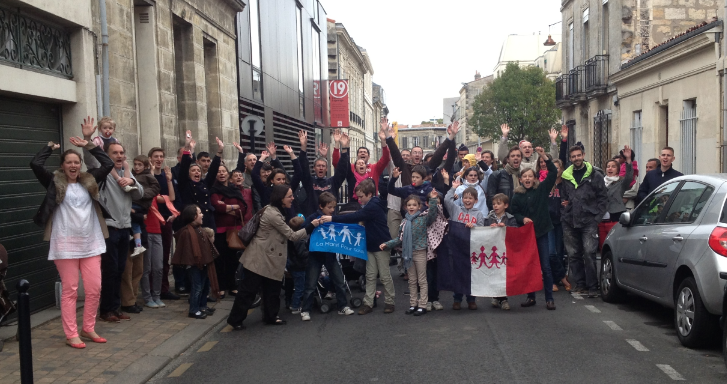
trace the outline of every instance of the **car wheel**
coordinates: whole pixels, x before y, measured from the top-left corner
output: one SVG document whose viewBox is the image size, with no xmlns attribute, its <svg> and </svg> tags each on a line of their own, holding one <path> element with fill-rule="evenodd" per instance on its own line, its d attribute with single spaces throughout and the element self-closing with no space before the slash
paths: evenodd
<svg viewBox="0 0 727 384">
<path fill-rule="evenodd" d="M 676 294 L 674 307 L 675 325 L 678 337 L 682 345 L 689 348 L 695 348 L 703 346 L 709 342 L 715 340 L 713 336 L 717 330 L 717 322 L 714 316 L 709 313 L 705 308 L 693 277 L 687 277 L 681 283 Z"/>
<path fill-rule="evenodd" d="M 726 367 L 727 365 L 727 323 L 726 321 L 725 325 L 722 330 L 722 345 L 723 355 L 725 362 Z M 723 316 L 727 315 L 723 313 Z"/>
<path fill-rule="evenodd" d="M 610 251 L 607 251 L 603 253 L 601 261 L 600 286 L 601 292 L 601 297 L 603 301 L 611 303 L 619 302 L 625 300 L 626 292 L 617 285 L 615 271 L 613 261 L 613 257 Z"/>
</svg>

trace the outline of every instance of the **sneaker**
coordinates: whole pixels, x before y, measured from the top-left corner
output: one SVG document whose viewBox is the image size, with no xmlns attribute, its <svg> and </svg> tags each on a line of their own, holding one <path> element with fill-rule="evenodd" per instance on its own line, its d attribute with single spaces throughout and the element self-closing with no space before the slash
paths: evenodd
<svg viewBox="0 0 727 384">
<path fill-rule="evenodd" d="M 599 291 L 595 289 L 592 289 L 588 291 L 588 298 L 597 298 L 599 295 Z"/>
<path fill-rule="evenodd" d="M 160 299 L 169 300 L 179 300 L 180 298 L 181 297 L 171 292 L 164 292 L 160 294 Z"/>
<path fill-rule="evenodd" d="M 162 308 L 166 307 L 165 303 L 163 303 L 160 299 L 156 299 L 158 300 L 155 300 L 156 305 L 161 308 Z"/>
<path fill-rule="evenodd" d="M 365 315 L 373 312 L 373 308 L 367 305 L 364 305 L 358 312 L 359 315 Z"/>
<path fill-rule="evenodd" d="M 309 312 L 302 312 L 300 313 L 301 317 L 301 320 L 304 321 L 309 321 L 311 320 Z M 348 308 L 347 306 L 346 308 Z M 353 312 L 352 310 L 351 312 Z"/>
<path fill-rule="evenodd" d="M 149 301 L 144 304 L 148 307 L 153 308 L 159 308 L 160 306 L 154 301 Z"/>
<path fill-rule="evenodd" d="M 506 310 L 510 310 L 510 306 L 507 300 L 505 300 L 501 302 L 500 307 L 501 309 Z"/>
<path fill-rule="evenodd" d="M 344 315 L 346 316 L 354 314 L 354 312 L 350 307 L 346 306 L 337 313 L 340 315 Z"/>
<path fill-rule="evenodd" d="M 139 247 L 135 247 L 133 253 L 129 256 L 131 257 L 135 257 L 141 254 L 145 251 L 146 251 L 146 248 L 142 246 L 137 246 Z"/>
<path fill-rule="evenodd" d="M 495 308 L 501 308 L 501 304 L 499 300 L 496 298 L 492 298 L 491 303 L 492 307 Z"/>
<path fill-rule="evenodd" d="M 426 307 L 427 311 L 432 311 L 433 306 L 432 303 L 433 302 L 427 302 Z"/>
<path fill-rule="evenodd" d="M 433 301 L 432 304 L 432 308 L 435 310 L 440 311 L 438 310 L 443 310 L 444 308 L 440 302 L 438 301 Z"/>
<path fill-rule="evenodd" d="M 137 186 L 127 185 L 128 186 L 124 187 L 124 192 L 128 192 L 126 193 L 136 190 L 138 190 L 138 188 Z"/>
<path fill-rule="evenodd" d="M 418 308 L 416 312 L 414 312 L 413 316 L 421 316 L 427 313 L 427 310 L 423 308 Z"/>
<path fill-rule="evenodd" d="M 328 292 L 325 296 L 324 299 L 331 299 L 331 300 L 336 298 L 336 294 L 332 292 Z"/>
<path fill-rule="evenodd" d="M 188 313 L 188 317 L 198 319 L 206 319 L 207 315 L 207 314 L 201 311 L 197 311 L 196 313 Z"/>
<path fill-rule="evenodd" d="M 301 312 L 301 308 L 293 308 L 291 311 L 292 314 L 300 314 Z"/>
</svg>

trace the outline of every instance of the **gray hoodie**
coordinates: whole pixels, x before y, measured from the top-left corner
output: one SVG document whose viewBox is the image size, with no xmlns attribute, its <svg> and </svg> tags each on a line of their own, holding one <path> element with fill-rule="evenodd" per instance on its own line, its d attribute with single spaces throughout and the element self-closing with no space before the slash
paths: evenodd
<svg viewBox="0 0 727 384">
<path fill-rule="evenodd" d="M 135 181 L 135 186 L 139 189 L 126 193 L 118 184 L 113 175 L 109 173 L 105 182 L 100 191 L 100 198 L 110 213 L 111 217 L 106 219 L 107 226 L 119 229 L 131 228 L 131 218 L 130 218 L 132 199 L 140 199 L 143 195 L 143 187 L 136 180 L 129 170 L 117 170 L 119 177 L 128 177 Z M 92 156 L 88 150 L 84 148 L 84 161 L 88 169 L 100 168 L 100 163 Z"/>
<path fill-rule="evenodd" d="M 463 206 L 459 206 L 455 201 L 455 188 L 450 188 L 444 199 L 444 203 L 447 210 L 449 212 L 450 220 L 462 223 L 464 224 L 473 223 L 477 226 L 483 226 L 485 221 L 485 216 L 481 211 L 474 207 L 470 209 L 467 209 Z"/>
</svg>

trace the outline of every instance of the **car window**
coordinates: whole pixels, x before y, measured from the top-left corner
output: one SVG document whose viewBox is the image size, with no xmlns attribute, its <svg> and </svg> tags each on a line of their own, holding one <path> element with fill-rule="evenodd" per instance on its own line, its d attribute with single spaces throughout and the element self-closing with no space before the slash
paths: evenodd
<svg viewBox="0 0 727 384">
<path fill-rule="evenodd" d="M 687 223 L 692 222 L 698 217 L 707 201 L 714 190 L 713 187 L 699 183 L 698 182 L 685 182 L 673 200 L 666 215 L 662 217 L 657 218 L 656 223 Z"/>
<path fill-rule="evenodd" d="M 635 225 L 644 225 L 653 224 L 658 219 L 671 195 L 679 184 L 678 181 L 660 186 L 639 205 L 632 215 L 632 223 Z"/>
</svg>

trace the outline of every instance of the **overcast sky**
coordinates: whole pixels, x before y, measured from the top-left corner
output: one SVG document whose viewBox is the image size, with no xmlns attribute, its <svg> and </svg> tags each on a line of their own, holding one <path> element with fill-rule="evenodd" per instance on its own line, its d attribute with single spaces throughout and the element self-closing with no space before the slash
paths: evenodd
<svg viewBox="0 0 727 384">
<path fill-rule="evenodd" d="M 504 39 L 508 34 L 548 34 L 548 25 L 561 21 L 560 6 L 562 0 L 530 0 L 508 1 L 484 0 L 368 0 L 364 1 L 342 0 L 320 0 L 329 17 L 343 24 L 357 44 L 368 50 L 374 71 L 373 80 L 384 88 L 390 113 L 389 119 L 404 124 L 417 124 L 424 120 L 442 117 L 442 99 L 446 97 L 458 97 L 461 83 L 473 80 L 476 69 L 484 76 L 491 74 L 497 62 Z M 561 23 L 552 26 L 552 33 L 561 34 Z"/>
</svg>

